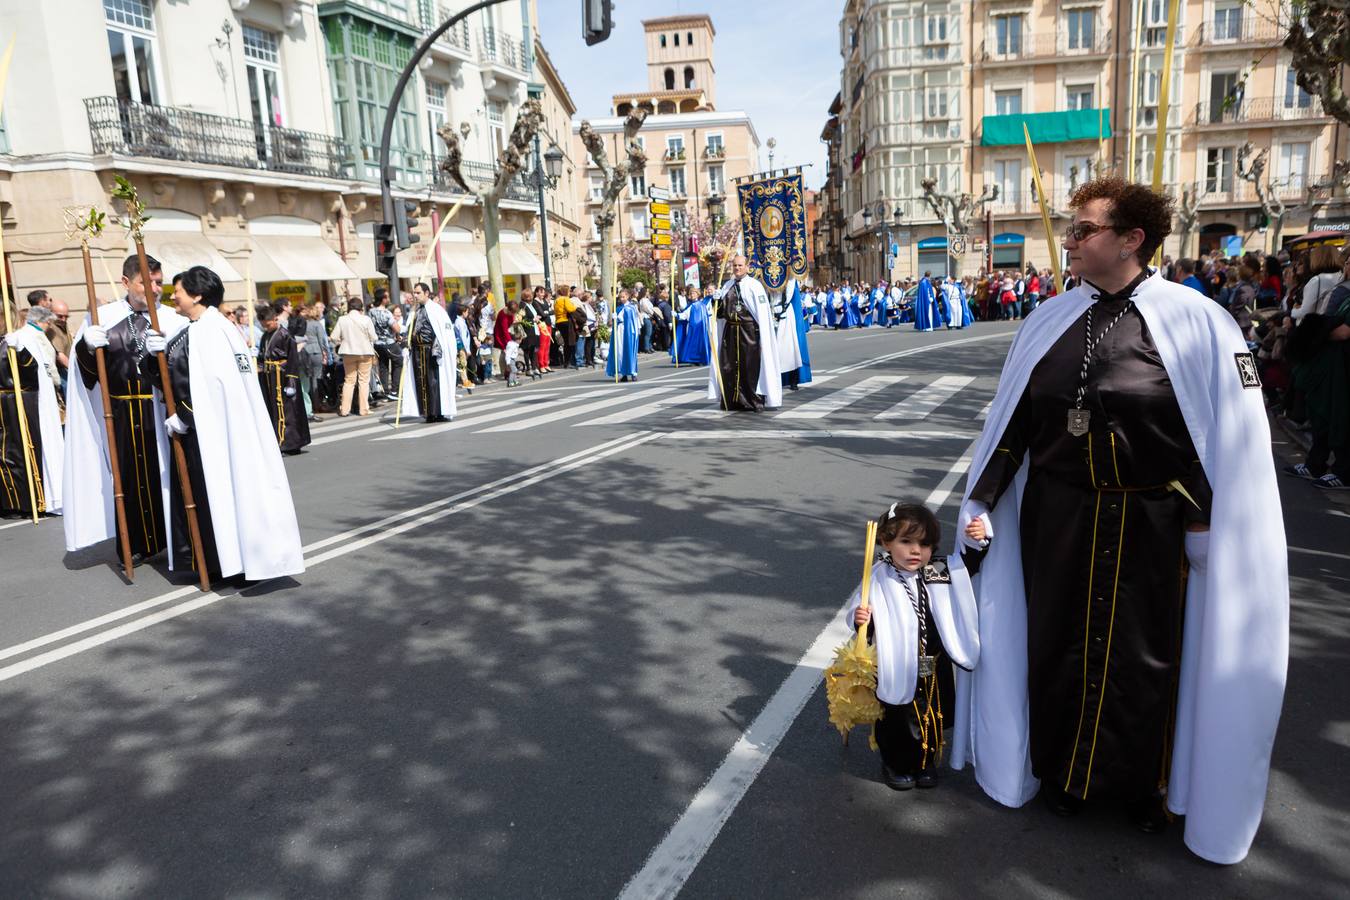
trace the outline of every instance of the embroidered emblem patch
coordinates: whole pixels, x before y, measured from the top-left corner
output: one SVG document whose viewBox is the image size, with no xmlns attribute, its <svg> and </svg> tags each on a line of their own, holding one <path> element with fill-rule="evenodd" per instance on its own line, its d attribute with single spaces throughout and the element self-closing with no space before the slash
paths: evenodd
<svg viewBox="0 0 1350 900">
<path fill-rule="evenodd" d="M 253 372 L 249 354 L 237 353 L 234 354 L 238 369 L 242 373 L 248 374 Z"/>
<path fill-rule="evenodd" d="M 1258 388 L 1262 386 L 1256 362 L 1251 352 L 1235 353 L 1235 358 L 1242 388 Z"/>
<path fill-rule="evenodd" d="M 922 569 L 921 574 L 922 581 L 927 584 L 951 584 L 951 575 L 945 559 L 927 565 Z"/>
</svg>

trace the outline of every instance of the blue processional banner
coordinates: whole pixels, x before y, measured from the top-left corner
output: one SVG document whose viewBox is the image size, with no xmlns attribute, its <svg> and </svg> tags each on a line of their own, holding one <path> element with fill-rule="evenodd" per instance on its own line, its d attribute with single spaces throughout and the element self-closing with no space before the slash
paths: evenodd
<svg viewBox="0 0 1350 900">
<path fill-rule="evenodd" d="M 783 291 L 790 278 L 803 279 L 807 273 L 807 233 L 802 175 L 798 173 L 761 179 L 740 184 L 738 188 L 745 252 L 751 273 L 771 292 Z"/>
</svg>

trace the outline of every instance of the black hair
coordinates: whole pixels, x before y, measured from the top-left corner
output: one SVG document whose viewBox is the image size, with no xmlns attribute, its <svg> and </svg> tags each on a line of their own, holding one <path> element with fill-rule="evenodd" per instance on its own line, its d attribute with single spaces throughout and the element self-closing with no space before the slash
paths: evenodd
<svg viewBox="0 0 1350 900">
<path fill-rule="evenodd" d="M 383 305 L 383 304 L 388 296 L 388 290 L 384 288 L 377 288 L 374 292 L 374 301 L 376 305 Z"/>
<path fill-rule="evenodd" d="M 425 282 L 420 281 L 415 283 L 414 287 L 419 287 L 423 289 L 425 293 L 429 295 L 433 295 L 434 293 L 431 288 L 430 285 Z"/>
<path fill-rule="evenodd" d="M 914 502 L 899 501 L 877 518 L 878 530 L 877 537 L 878 543 L 886 543 L 902 536 L 916 538 L 922 546 L 935 548 L 941 543 L 941 525 L 935 514 L 924 505 Z"/>
<path fill-rule="evenodd" d="M 219 307 L 223 301 L 224 287 L 218 275 L 207 267 L 198 265 L 190 268 L 178 276 L 175 280 L 189 296 L 196 298 L 202 305 Z"/>
<path fill-rule="evenodd" d="M 27 293 L 27 301 L 30 307 L 38 306 L 44 300 L 49 296 L 48 291 L 41 289 L 37 289 Z"/>
<path fill-rule="evenodd" d="M 258 322 L 262 324 L 275 320 L 278 314 L 276 309 L 271 304 L 265 303 L 255 305 L 255 317 Z"/>
<path fill-rule="evenodd" d="M 138 254 L 131 254 L 126 257 L 122 266 L 122 276 L 130 280 L 141 273 Z M 146 253 L 146 260 L 148 269 L 151 274 L 162 271 L 161 262 Z"/>
</svg>

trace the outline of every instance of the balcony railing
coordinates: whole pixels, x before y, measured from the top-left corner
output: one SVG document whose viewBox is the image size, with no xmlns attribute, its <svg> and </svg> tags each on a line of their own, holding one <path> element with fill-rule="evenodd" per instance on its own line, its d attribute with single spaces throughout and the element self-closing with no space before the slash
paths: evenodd
<svg viewBox="0 0 1350 900">
<path fill-rule="evenodd" d="M 1023 32 L 1018 40 L 1005 41 L 1001 44 L 995 40 L 986 40 L 981 46 L 981 58 L 985 61 L 1018 61 L 1038 58 L 1077 57 L 1109 53 L 1111 48 L 1111 32 L 1107 29 L 1098 29 L 1092 36 L 1072 35 L 1066 32 L 1037 34 Z"/>
<path fill-rule="evenodd" d="M 711 160 L 719 160 L 725 158 L 725 146 L 709 146 L 705 148 L 704 158 Z"/>
<path fill-rule="evenodd" d="M 463 194 L 464 190 L 439 164 L 442 157 L 438 157 L 433 164 L 431 158 L 426 156 L 426 169 L 432 185 L 437 189 L 453 194 Z M 491 163 L 464 160 L 461 164 L 461 172 L 471 187 L 477 183 L 487 184 L 496 178 L 497 167 Z M 521 173 L 509 184 L 505 195 L 506 199 L 524 202 L 534 202 L 537 198 L 536 188 L 530 181 L 531 176 L 527 173 Z"/>
<path fill-rule="evenodd" d="M 663 153 L 663 161 L 668 162 L 680 162 L 686 160 L 686 151 L 682 148 L 677 149 L 669 148 Z"/>
<path fill-rule="evenodd" d="M 184 109 L 135 102 L 111 97 L 93 97 L 85 100 L 94 152 L 126 155 L 336 178 L 351 174 L 347 147 L 342 141 L 325 135 L 272 126 Z"/>
<path fill-rule="evenodd" d="M 1238 45 L 1256 44 L 1261 45 L 1273 45 L 1281 43 L 1285 37 L 1278 23 L 1245 15 L 1240 21 L 1209 21 L 1203 23 L 1195 29 L 1190 46 L 1205 49 L 1226 49 Z"/>
<path fill-rule="evenodd" d="M 1207 101 L 1196 104 L 1191 124 L 1198 127 L 1221 125 L 1251 124 L 1269 122 L 1274 123 L 1319 118 L 1325 115 L 1317 98 L 1305 95 L 1289 98 L 1244 98 L 1225 103 Z"/>
<path fill-rule="evenodd" d="M 480 60 L 485 63 L 498 65 L 521 72 L 527 71 L 528 53 L 524 42 L 494 29 L 479 29 L 479 42 Z"/>
<path fill-rule="evenodd" d="M 461 21 L 443 34 L 439 40 L 440 43 L 447 45 L 467 54 L 472 52 L 472 46 L 468 21 Z M 449 18 L 454 14 L 442 7 L 441 11 L 442 21 Z"/>
</svg>

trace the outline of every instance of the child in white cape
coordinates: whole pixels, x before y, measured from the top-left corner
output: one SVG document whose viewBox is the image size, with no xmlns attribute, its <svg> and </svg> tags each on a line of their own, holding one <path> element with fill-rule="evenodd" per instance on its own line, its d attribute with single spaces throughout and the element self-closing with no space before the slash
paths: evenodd
<svg viewBox="0 0 1350 900">
<path fill-rule="evenodd" d="M 972 670 L 979 658 L 979 641 L 975 599 L 964 555 L 935 560 L 932 554 L 941 541 L 941 527 L 934 513 L 918 503 L 895 503 L 879 518 L 877 539 L 882 558 L 871 569 L 870 610 L 860 608 L 860 585 L 853 595 L 846 621 L 860 629 L 872 624 L 869 637 L 876 648 L 878 675 L 877 696 L 884 712 L 873 733 L 882 759 L 882 782 L 895 790 L 935 787 L 945 741 L 945 732 L 955 711 L 953 664 Z M 984 523 L 977 518 L 966 531 L 975 541 L 985 541 Z M 966 551 L 965 555 L 977 570 L 981 551 Z"/>
</svg>

